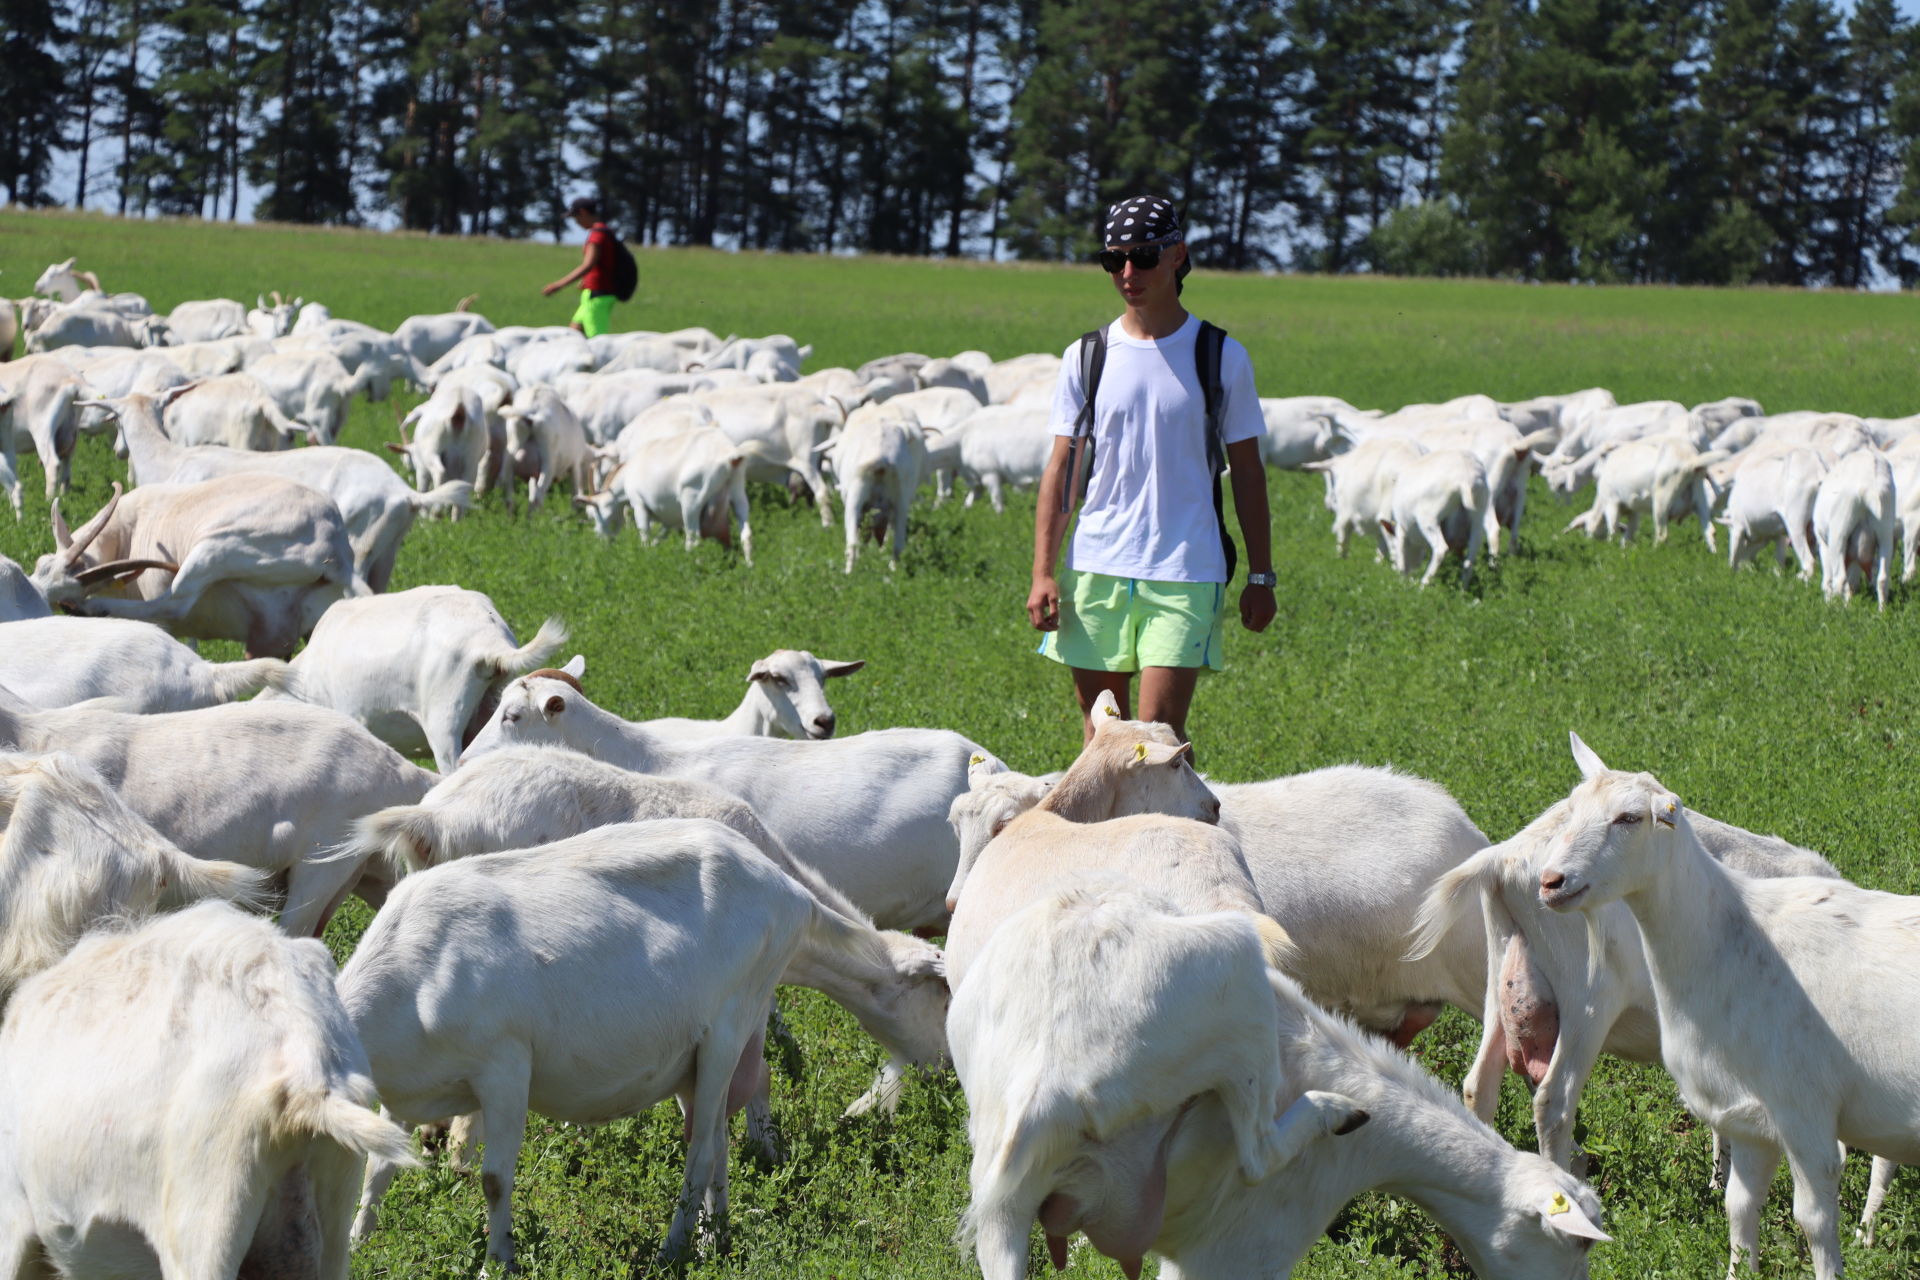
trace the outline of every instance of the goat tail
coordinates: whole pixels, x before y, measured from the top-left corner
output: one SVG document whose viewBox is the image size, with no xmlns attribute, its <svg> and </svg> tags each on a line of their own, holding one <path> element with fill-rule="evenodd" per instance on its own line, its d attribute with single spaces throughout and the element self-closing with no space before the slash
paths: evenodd
<svg viewBox="0 0 1920 1280">
<path fill-rule="evenodd" d="M 205 899 L 223 899 L 245 911 L 262 912 L 268 909 L 272 896 L 272 874 L 267 870 L 229 861 L 197 858 L 170 846 L 162 855 L 165 866 L 162 899 L 169 904 L 182 906 Z"/>
<path fill-rule="evenodd" d="M 424 493 L 408 490 L 407 501 L 415 512 L 466 511 L 470 509 L 473 495 L 473 484 L 465 480 L 450 480 Z"/>
<path fill-rule="evenodd" d="M 765 442 L 750 439 L 736 443 L 730 455 L 733 460 L 751 459 L 776 465 L 784 465 L 783 461 L 772 454 Z"/>
<path fill-rule="evenodd" d="M 450 859 L 440 845 L 438 828 L 432 810 L 423 805 L 405 805 L 386 808 L 358 819 L 344 852 L 383 860 L 396 879 L 411 871 L 423 870 Z"/>
<path fill-rule="evenodd" d="M 1300 972 L 1300 951 L 1287 930 L 1271 917 L 1264 914 L 1248 913 L 1260 940 L 1266 966 L 1290 974 Z"/>
<path fill-rule="evenodd" d="M 1497 891 L 1505 850 L 1498 846 L 1489 846 L 1441 875 L 1428 891 L 1418 910 L 1408 949 L 1402 958 L 1412 963 L 1432 954 L 1468 908 L 1468 903 L 1476 894 L 1489 895 Z"/>
<path fill-rule="evenodd" d="M 496 679 L 517 676 L 545 665 L 547 659 L 568 641 L 568 629 L 556 615 L 543 620 L 533 639 L 516 649 L 505 649 L 482 662 L 490 666 Z"/>
<path fill-rule="evenodd" d="M 238 700 L 267 689 L 285 693 L 293 683 L 293 672 L 285 661 L 273 657 L 211 664 L 212 695 L 214 702 L 223 703 Z"/>
<path fill-rule="evenodd" d="M 295 1080 L 281 1080 L 273 1126 L 281 1135 L 300 1133 L 327 1138 L 356 1155 L 381 1163 L 414 1168 L 421 1162 L 411 1149 L 410 1136 L 383 1111 L 372 1110 L 363 1099 L 371 1094 L 364 1076 L 341 1082 L 346 1088 L 318 1086 Z"/>
<path fill-rule="evenodd" d="M 1026 1186 L 1035 1171 L 1042 1167 L 1055 1129 L 1038 1105 L 1041 1080 L 1031 1077 L 1010 1087 L 996 1112 L 1002 1124 L 998 1132 L 975 1136 L 975 1154 L 970 1173 L 970 1200 L 955 1238 L 962 1247 L 974 1246 L 985 1277 L 1024 1276 L 1029 1233 L 1040 1202 Z M 978 1120 L 983 1109 L 975 1109 L 974 1115 Z M 1078 1134 L 1078 1124 L 1068 1130 Z"/>
</svg>

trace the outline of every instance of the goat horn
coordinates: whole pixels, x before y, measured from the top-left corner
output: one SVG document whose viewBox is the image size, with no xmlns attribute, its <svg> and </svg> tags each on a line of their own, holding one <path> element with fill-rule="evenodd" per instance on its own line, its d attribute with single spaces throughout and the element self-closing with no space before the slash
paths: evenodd
<svg viewBox="0 0 1920 1280">
<path fill-rule="evenodd" d="M 88 568 L 75 575 L 76 581 L 87 587 L 103 581 L 139 573 L 151 569 L 160 569 L 170 573 L 178 573 L 179 567 L 176 563 L 151 559 L 130 559 L 107 562 Z"/>
<path fill-rule="evenodd" d="M 281 292 L 277 290 L 270 291 L 270 295 L 273 299 L 276 306 L 284 305 L 283 298 Z"/>
<path fill-rule="evenodd" d="M 96 539 L 110 520 L 123 494 L 122 484 L 114 482 L 112 486 L 112 496 L 106 506 L 84 525 L 79 533 L 71 538 L 67 547 L 67 565 L 69 569 L 76 565 L 92 541 Z"/>
</svg>

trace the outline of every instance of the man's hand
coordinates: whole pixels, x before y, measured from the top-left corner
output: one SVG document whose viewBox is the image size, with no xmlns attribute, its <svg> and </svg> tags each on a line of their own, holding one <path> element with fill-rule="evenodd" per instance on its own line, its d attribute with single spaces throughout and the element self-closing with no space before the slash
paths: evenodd
<svg viewBox="0 0 1920 1280">
<path fill-rule="evenodd" d="M 550 296 L 563 287 L 562 282 L 556 282 L 544 286 L 542 290 L 543 296 Z"/>
<path fill-rule="evenodd" d="M 1034 628 L 1043 631 L 1055 631 L 1059 628 L 1060 608 L 1060 594 L 1057 579 L 1051 576 L 1041 577 L 1036 576 L 1026 606 L 1030 621 Z"/>
<path fill-rule="evenodd" d="M 1269 587 L 1250 585 L 1244 587 L 1240 599 L 1240 612 L 1244 628 L 1257 633 L 1263 631 L 1270 625 L 1277 613 L 1277 606 L 1273 589 Z"/>
</svg>

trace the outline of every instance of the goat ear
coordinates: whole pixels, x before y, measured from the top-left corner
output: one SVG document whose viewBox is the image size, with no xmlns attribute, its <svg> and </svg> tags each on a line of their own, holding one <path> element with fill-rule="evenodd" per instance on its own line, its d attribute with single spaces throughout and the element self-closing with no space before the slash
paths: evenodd
<svg viewBox="0 0 1920 1280">
<path fill-rule="evenodd" d="M 1007 766 L 999 760 L 984 753 L 975 753 L 970 756 L 968 768 L 969 790 L 978 789 L 984 780 L 999 773 L 1007 771 Z"/>
<path fill-rule="evenodd" d="M 865 664 L 865 660 L 859 660 L 847 662 L 835 662 L 827 660 L 822 660 L 824 678 L 834 678 L 848 676 L 860 670 Z"/>
<path fill-rule="evenodd" d="M 1106 718 L 1120 718 L 1117 699 L 1111 690 L 1103 690 L 1098 694 L 1089 714 L 1097 732 Z"/>
<path fill-rule="evenodd" d="M 763 682 L 772 678 L 775 673 L 769 668 L 765 659 L 757 660 L 752 664 L 748 678 L 749 683 Z"/>
<path fill-rule="evenodd" d="M 583 655 L 576 654 L 560 669 L 578 680 L 583 678 L 586 667 L 586 663 Z"/>
<path fill-rule="evenodd" d="M 1181 743 L 1171 747 L 1160 743 L 1142 741 L 1136 744 L 1132 761 L 1136 765 L 1169 765 L 1180 759 L 1190 751 L 1190 743 Z"/>
<path fill-rule="evenodd" d="M 1551 1230 L 1597 1242 L 1611 1242 L 1612 1238 L 1588 1217 L 1582 1208 L 1563 1192 L 1554 1192 L 1542 1206 L 1540 1211 L 1543 1224 Z"/>
<path fill-rule="evenodd" d="M 1607 767 L 1576 733 L 1570 732 L 1570 744 L 1574 760 L 1581 770 L 1583 779 L 1591 779 L 1602 773 L 1607 771 Z"/>
<path fill-rule="evenodd" d="M 1674 829 L 1683 807 L 1677 796 L 1656 784 L 1649 792 L 1649 813 L 1655 824 L 1666 829 Z"/>
<path fill-rule="evenodd" d="M 990 825 L 990 838 L 998 837 L 1019 814 L 1015 809 L 1010 807 L 999 812 L 993 819 Z"/>
</svg>

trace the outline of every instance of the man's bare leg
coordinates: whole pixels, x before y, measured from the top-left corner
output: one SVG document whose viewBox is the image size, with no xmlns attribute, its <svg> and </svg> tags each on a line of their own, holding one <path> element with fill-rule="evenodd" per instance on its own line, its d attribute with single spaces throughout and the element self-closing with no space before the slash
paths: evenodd
<svg viewBox="0 0 1920 1280">
<path fill-rule="evenodd" d="M 1071 668 L 1076 696 L 1083 714 L 1083 742 L 1090 742 L 1094 733 L 1091 711 L 1095 701 L 1102 691 L 1113 692 L 1121 717 L 1130 717 L 1129 705 L 1133 673 Z"/>
<path fill-rule="evenodd" d="M 1140 671 L 1139 719 L 1164 723 L 1172 728 L 1180 741 L 1187 742 L 1186 721 L 1200 673 L 1200 667 L 1186 668 L 1147 666 Z"/>
</svg>

